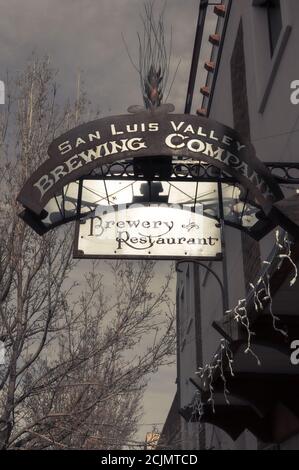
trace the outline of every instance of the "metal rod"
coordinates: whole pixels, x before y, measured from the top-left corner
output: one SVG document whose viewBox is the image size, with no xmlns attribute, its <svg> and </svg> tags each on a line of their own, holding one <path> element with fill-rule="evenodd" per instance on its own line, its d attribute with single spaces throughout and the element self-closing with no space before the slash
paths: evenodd
<svg viewBox="0 0 299 470">
<path fill-rule="evenodd" d="M 187 262 L 184 260 L 176 262 L 176 269 L 178 272 L 178 266 L 183 263 L 191 263 L 196 264 L 206 269 L 212 274 L 218 283 L 220 287 L 222 297 L 223 311 L 227 310 L 226 305 L 226 296 L 224 286 L 220 278 L 214 270 L 208 266 L 199 261 L 195 260 L 190 260 L 192 261 Z"/>
<path fill-rule="evenodd" d="M 83 183 L 83 179 L 81 179 L 79 180 L 78 195 L 77 212 L 77 218 L 79 219 L 81 216 L 81 209 L 82 201 Z"/>
<path fill-rule="evenodd" d="M 185 108 L 185 114 L 190 114 L 192 105 L 194 91 L 197 73 L 200 54 L 206 15 L 208 4 L 207 0 L 200 0 L 199 11 L 197 26 L 194 45 L 189 78 Z"/>
<path fill-rule="evenodd" d="M 227 265 L 226 248 L 224 231 L 225 223 L 224 219 L 223 200 L 222 188 L 222 184 L 220 181 L 217 183 L 218 189 L 219 212 L 219 219 L 221 227 L 221 242 L 223 258 L 222 261 L 223 283 L 224 291 L 224 314 L 228 309 L 228 284 Z"/>
</svg>

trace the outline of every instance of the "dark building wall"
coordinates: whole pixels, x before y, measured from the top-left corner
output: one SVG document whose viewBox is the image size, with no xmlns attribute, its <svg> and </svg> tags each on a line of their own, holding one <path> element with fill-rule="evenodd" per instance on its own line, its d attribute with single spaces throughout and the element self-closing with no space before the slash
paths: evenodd
<svg viewBox="0 0 299 470">
<path fill-rule="evenodd" d="M 268 38 L 268 25 L 265 8 L 261 6 L 263 2 L 248 0 L 232 0 L 232 7 L 213 96 L 210 117 L 237 129 L 245 139 L 252 142 L 261 161 L 298 161 L 299 134 L 288 132 L 298 126 L 298 107 L 290 105 L 290 91 L 289 87 L 291 80 L 299 77 L 299 62 L 295 60 L 299 39 L 299 2 L 295 0 L 282 0 L 283 26 L 277 49 L 271 57 Z M 270 234 L 259 244 L 233 229 L 226 226 L 225 234 L 228 257 L 229 299 L 229 307 L 234 308 L 239 300 L 245 297 L 249 282 L 253 282 L 261 269 L 261 260 L 267 260 L 273 249 L 275 234 Z M 204 285 L 200 284 L 201 321 L 198 330 L 200 338 L 200 349 L 196 350 L 198 364 L 200 350 L 204 363 L 209 363 L 219 343 L 219 337 L 214 334 L 211 324 L 222 312 L 218 296 L 217 287 L 212 276 L 208 276 Z M 213 447 L 221 449 L 257 449 L 257 438 L 246 430 L 236 441 L 232 441 L 223 431 L 208 424 L 206 428 L 206 442 Z M 288 436 L 291 420 L 287 417 L 286 410 L 279 405 L 275 411 L 275 423 L 281 421 L 278 431 L 285 433 L 278 438 L 283 442 Z M 281 443 L 281 448 L 298 448 L 298 436 Z M 211 267 L 221 276 L 220 264 L 212 263 Z M 188 390 L 188 384 L 182 381 L 181 386 L 183 394 Z M 187 286 L 190 281 L 182 276 L 182 285 Z M 180 306 L 180 310 L 185 309 L 187 296 Z M 184 422 L 184 429 L 193 425 L 188 422 Z M 201 269 L 200 274 L 202 282 L 205 271 Z M 296 433 L 296 422 L 293 421 L 293 432 Z M 184 368 L 188 365 L 186 360 L 181 371 L 184 375 Z M 191 273 L 191 280 L 195 281 L 195 274 Z M 205 100 L 201 107 L 207 108 Z M 223 0 L 227 6 L 228 1 Z M 289 36 L 290 27 L 292 31 Z"/>
<path fill-rule="evenodd" d="M 231 60 L 231 77 L 232 99 L 233 110 L 234 128 L 241 134 L 243 138 L 249 142 L 251 141 L 250 124 L 246 76 L 246 69 L 244 47 L 244 43 L 243 24 L 241 19 L 239 26 Z M 246 234 L 242 232 L 243 266 L 246 290 L 248 291 L 249 285 L 259 274 L 261 266 L 261 260 L 259 243 L 254 240 Z"/>
<path fill-rule="evenodd" d="M 161 433 L 158 445 L 156 450 L 177 450 L 181 449 L 181 418 L 179 414 L 179 398 L 178 393 L 176 393 Z"/>
</svg>

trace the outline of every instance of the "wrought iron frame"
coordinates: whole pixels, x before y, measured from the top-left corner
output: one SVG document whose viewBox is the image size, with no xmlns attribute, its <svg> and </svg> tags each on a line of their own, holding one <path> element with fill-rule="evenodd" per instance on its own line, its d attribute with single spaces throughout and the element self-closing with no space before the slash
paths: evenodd
<svg viewBox="0 0 299 470">
<path fill-rule="evenodd" d="M 183 159 L 172 161 L 172 172 L 168 182 L 206 182 L 217 183 L 238 184 L 237 180 L 231 176 L 220 170 L 211 164 Z M 144 180 L 144 176 L 134 174 L 134 164 L 133 160 L 126 160 L 112 163 L 95 169 L 89 175 L 85 176 L 77 181 L 80 188 L 80 181 L 89 179 L 96 180 L 117 180 L 121 179 L 129 181 L 133 181 Z M 41 218 L 37 216 L 27 208 L 21 213 L 21 217 L 39 234 L 43 234 L 51 229 L 72 221 L 78 220 L 81 216 L 78 210 L 74 210 L 74 214 L 68 217 L 65 207 L 64 189 L 61 194 L 56 194 L 57 199 L 60 195 L 62 203 L 57 205 L 57 210 L 61 213 L 62 219 L 46 227 L 41 220 L 47 215 L 43 213 Z M 263 162 L 279 185 L 299 185 L 299 163 Z M 254 238 L 258 240 L 271 231 L 277 225 L 273 221 L 264 217 L 262 211 L 258 214 L 260 219 L 253 232 L 239 225 L 232 222 L 226 221 L 226 224 L 242 230 L 248 233 Z M 152 177 L 152 181 L 164 181 L 163 176 L 156 176 Z M 78 190 L 78 202 L 80 198 L 80 190 Z M 291 174 L 298 171 L 297 175 Z"/>
<path fill-rule="evenodd" d="M 172 173 L 170 181 L 184 181 L 207 182 L 238 183 L 236 179 L 223 173 L 213 165 L 200 162 L 190 161 L 184 159 L 172 162 Z M 144 175 L 134 175 L 133 168 L 133 162 L 127 160 L 124 162 L 115 162 L 110 165 L 106 165 L 95 170 L 86 178 L 103 179 L 118 179 L 121 177 L 130 180 L 144 179 Z M 299 163 L 284 162 L 263 162 L 273 176 L 279 184 L 295 184 L 299 185 Z M 298 170 L 298 177 L 294 177 L 289 173 L 293 170 Z M 152 180 L 163 180 L 162 176 L 155 176 Z M 284 172 L 285 176 L 277 175 L 278 170 Z M 182 170 L 186 173 L 182 175 Z"/>
</svg>

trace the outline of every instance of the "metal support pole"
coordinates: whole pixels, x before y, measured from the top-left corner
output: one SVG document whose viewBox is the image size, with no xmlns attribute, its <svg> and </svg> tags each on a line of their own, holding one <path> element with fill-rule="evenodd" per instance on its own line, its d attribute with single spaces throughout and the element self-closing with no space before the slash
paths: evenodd
<svg viewBox="0 0 299 470">
<path fill-rule="evenodd" d="M 196 32 L 193 53 L 190 73 L 186 101 L 184 114 L 190 114 L 192 105 L 194 91 L 197 73 L 202 41 L 205 22 L 208 4 L 207 0 L 201 0 L 199 8 L 199 12 Z"/>
<path fill-rule="evenodd" d="M 223 302 L 224 310 L 223 315 L 227 311 L 229 307 L 228 296 L 228 286 L 227 263 L 226 250 L 225 241 L 224 228 L 225 226 L 224 217 L 223 202 L 222 185 L 220 181 L 217 183 L 218 189 L 219 212 L 219 218 L 221 229 L 221 242 L 223 259 L 222 260 L 222 265 L 223 287 L 224 293 Z"/>
</svg>

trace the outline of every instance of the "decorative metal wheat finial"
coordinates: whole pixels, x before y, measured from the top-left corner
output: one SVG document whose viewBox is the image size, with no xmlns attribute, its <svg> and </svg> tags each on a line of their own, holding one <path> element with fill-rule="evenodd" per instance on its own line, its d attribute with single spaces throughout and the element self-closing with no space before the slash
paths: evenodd
<svg viewBox="0 0 299 470">
<path fill-rule="evenodd" d="M 139 45 L 139 54 L 138 65 L 135 64 L 130 53 L 124 38 L 123 39 L 128 55 L 132 64 L 139 75 L 144 104 L 147 109 L 160 107 L 163 100 L 168 79 L 172 45 L 172 31 L 170 35 L 169 46 L 167 47 L 165 39 L 164 16 L 166 4 L 164 6 L 158 18 L 155 18 L 154 11 L 154 0 L 145 1 L 144 8 L 144 12 L 141 16 L 143 27 L 143 34 L 137 33 Z M 168 93 L 169 94 L 171 87 L 171 85 Z M 177 71 L 179 63 L 176 70 Z"/>
<path fill-rule="evenodd" d="M 143 79 L 142 83 L 143 87 L 143 97 L 146 108 L 156 107 L 160 106 L 162 101 L 163 95 L 163 90 L 162 86 L 163 82 L 163 77 L 161 67 L 157 70 L 153 64 L 152 64 L 147 75 Z"/>
</svg>

